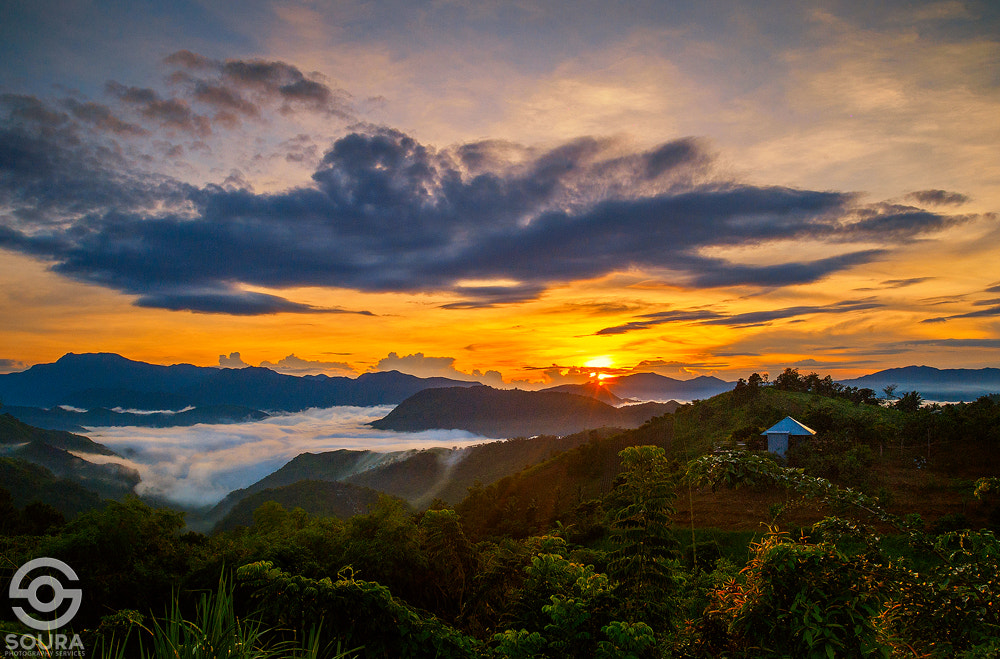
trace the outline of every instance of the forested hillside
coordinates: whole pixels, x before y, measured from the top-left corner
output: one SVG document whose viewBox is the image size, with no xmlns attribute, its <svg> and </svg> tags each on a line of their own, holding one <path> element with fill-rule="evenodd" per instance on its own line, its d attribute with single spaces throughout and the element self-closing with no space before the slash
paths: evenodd
<svg viewBox="0 0 1000 659">
<path fill-rule="evenodd" d="M 992 657 L 1000 650 L 1000 541 L 1000 404 L 991 398 L 954 406 L 912 406 L 913 397 L 880 403 L 863 391 L 847 390 L 789 373 L 770 386 L 752 379 L 715 398 L 690 404 L 625 433 L 586 435 L 583 442 L 498 481 L 474 486 L 453 508 L 440 500 L 416 510 L 397 499 L 382 495 L 363 514 L 334 510 L 330 499 L 359 492 L 353 486 L 329 483 L 260 490 L 241 512 L 245 524 L 208 535 L 185 532 L 182 515 L 131 499 L 85 513 L 68 523 L 55 519 L 43 529 L 24 524 L 32 515 L 18 504 L 0 505 L 4 578 L 30 557 L 53 556 L 75 567 L 88 603 L 73 622 L 97 657 L 131 657 L 159 646 L 229 642 L 233 656 L 275 656 L 440 657 Z M 786 462 L 754 449 L 761 429 L 790 414 L 818 431 L 816 437 L 790 449 Z M 273 501 L 300 487 L 306 497 L 328 492 L 312 513 Z"/>
</svg>

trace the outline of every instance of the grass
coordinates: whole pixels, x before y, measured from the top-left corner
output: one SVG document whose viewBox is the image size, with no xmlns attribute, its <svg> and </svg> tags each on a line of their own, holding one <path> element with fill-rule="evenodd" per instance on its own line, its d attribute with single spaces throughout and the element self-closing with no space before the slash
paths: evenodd
<svg viewBox="0 0 1000 659">
<path fill-rule="evenodd" d="M 135 612 L 119 613 L 109 627 L 112 631 L 98 640 L 95 657 L 102 659 L 123 659 L 137 656 L 144 659 L 265 659 L 276 657 L 287 659 L 348 659 L 355 656 L 358 650 L 341 651 L 340 644 L 321 646 L 321 624 L 313 627 L 309 632 L 288 638 L 287 630 L 266 629 L 255 617 L 242 618 L 237 614 L 233 588 L 222 578 L 215 593 L 203 593 L 196 606 L 193 618 L 186 618 L 177 596 L 173 598 L 170 609 L 163 618 L 154 619 L 148 627 L 142 623 L 142 617 Z"/>
</svg>

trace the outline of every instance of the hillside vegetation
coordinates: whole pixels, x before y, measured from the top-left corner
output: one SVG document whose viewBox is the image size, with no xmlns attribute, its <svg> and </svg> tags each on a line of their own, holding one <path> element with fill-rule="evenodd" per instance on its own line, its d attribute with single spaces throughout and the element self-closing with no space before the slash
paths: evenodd
<svg viewBox="0 0 1000 659">
<path fill-rule="evenodd" d="M 853 390 L 787 371 L 769 387 L 754 377 L 727 393 L 682 407 L 626 432 L 584 433 L 580 443 L 492 483 L 475 485 L 454 509 L 439 499 L 417 512 L 397 498 L 380 495 L 366 513 L 334 518 L 328 497 L 358 491 L 342 483 L 309 483 L 256 492 L 260 500 L 295 496 L 257 506 L 248 525 L 212 534 L 184 533 L 183 515 L 129 498 L 62 523 L 52 515 L 46 527 L 26 525 L 35 510 L 20 510 L 0 494 L 0 549 L 9 567 L 39 556 L 59 558 L 75 568 L 88 603 L 72 622 L 95 657 L 151 656 L 149 647 L 197 649 L 229 639 L 230 656 L 512 659 L 541 657 L 591 659 L 858 657 L 986 658 L 1000 654 L 1000 464 L 1000 402 L 990 398 L 955 406 L 920 406 L 919 395 L 909 391 L 890 404 L 876 401 L 870 390 Z M 790 414 L 820 432 L 789 449 L 787 462 L 753 448 L 761 429 Z M 441 462 L 436 451 L 415 453 L 424 469 Z M 313 514 L 291 505 L 318 495 Z M 725 533 L 710 526 L 755 530 Z M 331 466 L 357 456 L 330 457 Z"/>
</svg>

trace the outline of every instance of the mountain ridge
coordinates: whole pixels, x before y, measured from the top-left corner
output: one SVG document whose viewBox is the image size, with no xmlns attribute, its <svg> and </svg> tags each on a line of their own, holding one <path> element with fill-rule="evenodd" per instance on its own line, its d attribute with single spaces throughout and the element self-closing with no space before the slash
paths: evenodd
<svg viewBox="0 0 1000 659">
<path fill-rule="evenodd" d="M 460 387 L 425 389 L 404 400 L 386 416 L 369 424 L 376 429 L 411 432 L 434 429 L 459 429 L 494 438 L 505 438 L 541 435 L 564 435 L 601 427 L 635 428 L 650 418 L 672 412 L 680 403 L 648 403 L 615 407 L 592 397 L 557 391 L 502 390 L 483 385 L 476 387 Z"/>
<path fill-rule="evenodd" d="M 68 353 L 53 363 L 35 365 L 24 371 L 0 375 L 0 399 L 5 405 L 49 408 L 86 399 L 88 404 L 109 408 L 124 405 L 119 399 L 129 398 L 143 401 L 157 410 L 172 409 L 182 403 L 186 406 L 237 406 L 263 411 L 297 412 L 308 408 L 344 405 L 370 406 L 396 404 L 421 389 L 446 386 L 473 386 L 479 383 L 435 377 L 422 378 L 397 371 L 366 373 L 354 378 L 321 375 L 291 376 L 260 367 L 248 367 L 240 369 L 208 367 L 180 364 L 164 366 L 131 360 L 114 353 Z"/>
</svg>

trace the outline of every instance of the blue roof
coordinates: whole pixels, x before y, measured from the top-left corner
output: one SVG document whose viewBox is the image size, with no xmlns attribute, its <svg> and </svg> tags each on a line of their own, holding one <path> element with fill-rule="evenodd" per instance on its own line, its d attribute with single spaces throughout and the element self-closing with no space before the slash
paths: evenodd
<svg viewBox="0 0 1000 659">
<path fill-rule="evenodd" d="M 786 433 L 792 436 L 808 436 L 815 435 L 816 432 L 789 416 L 786 417 L 763 432 L 762 435 L 766 435 L 772 433 Z"/>
</svg>

